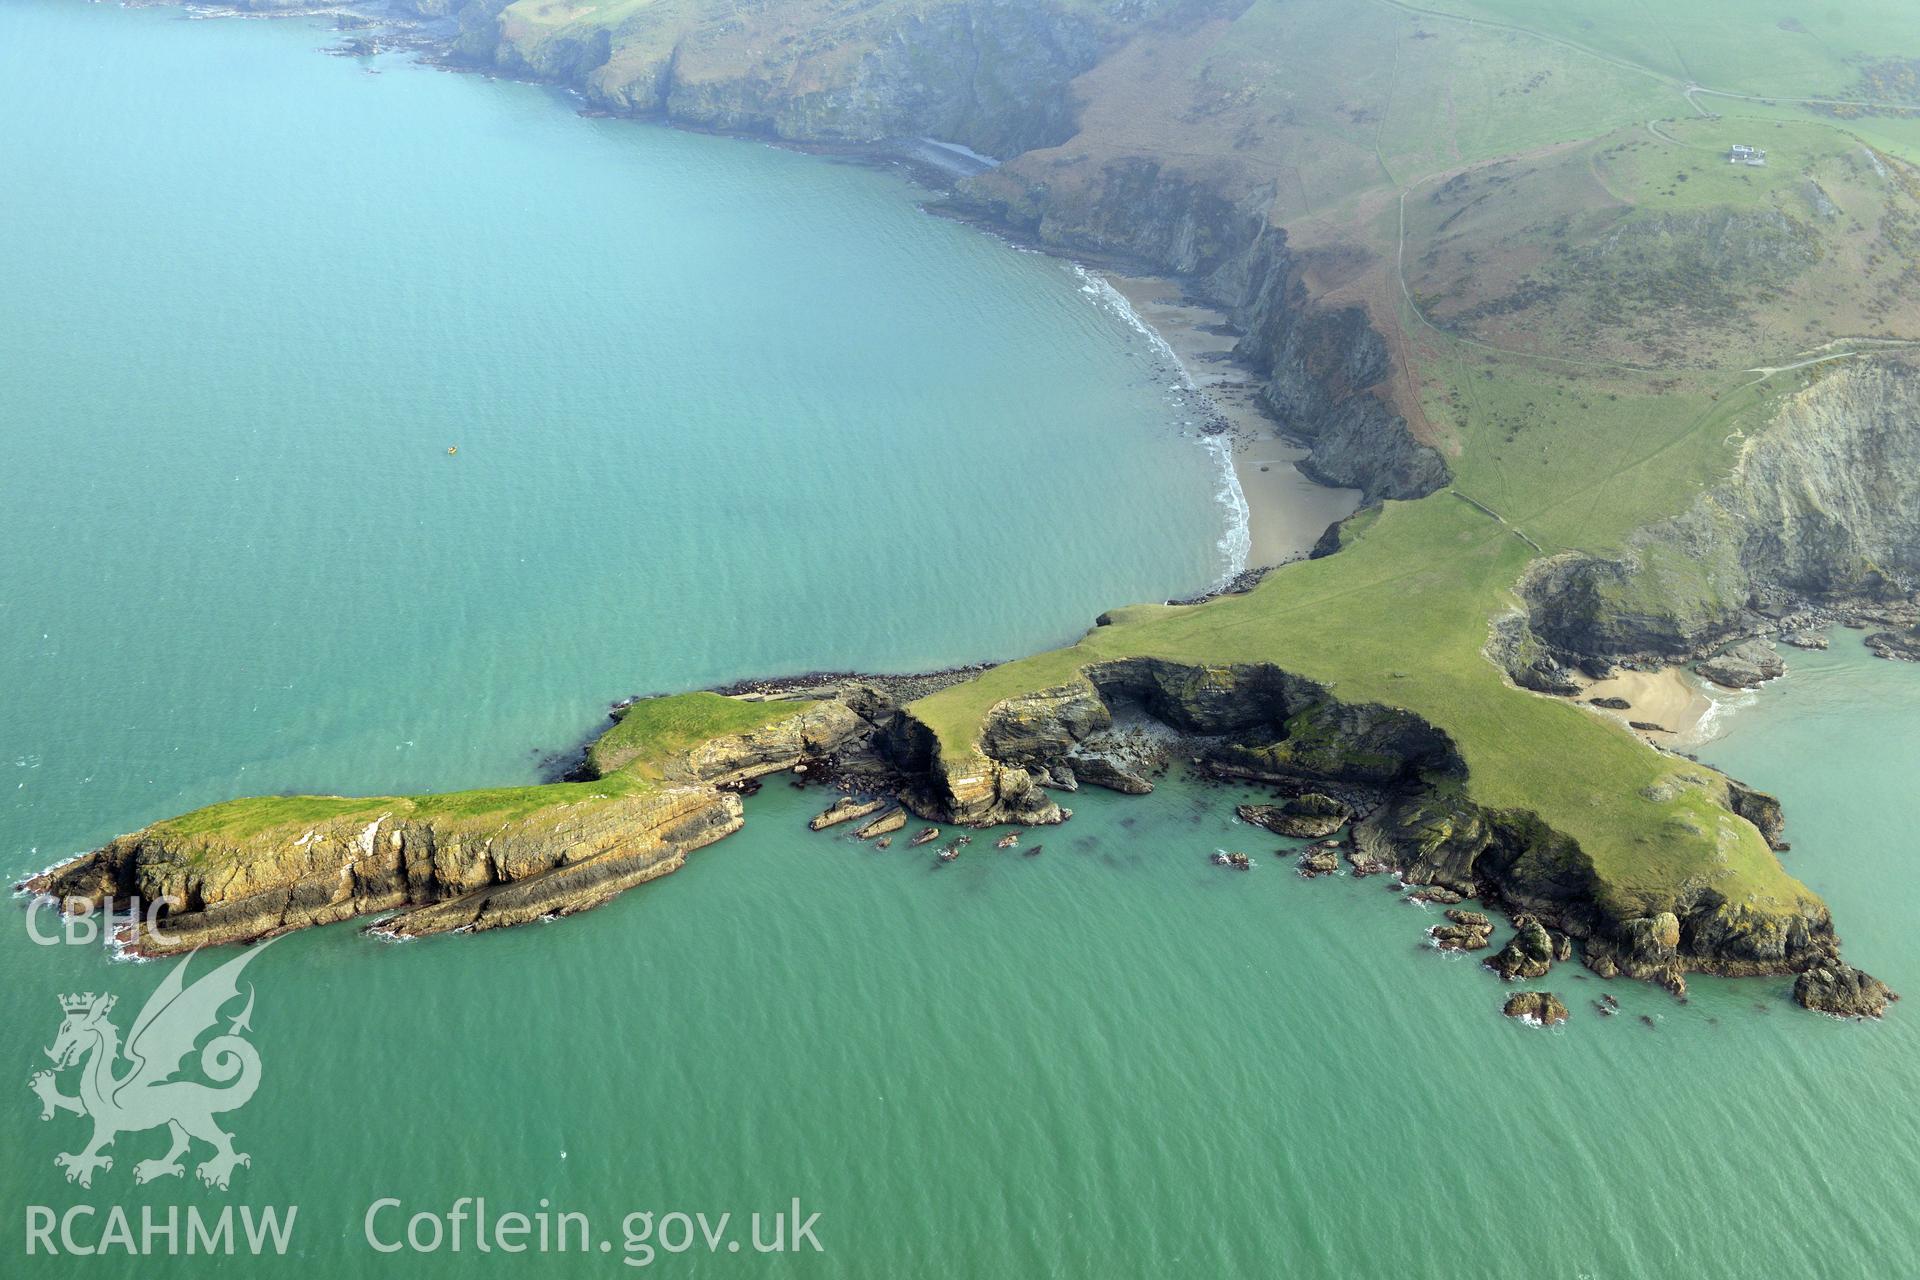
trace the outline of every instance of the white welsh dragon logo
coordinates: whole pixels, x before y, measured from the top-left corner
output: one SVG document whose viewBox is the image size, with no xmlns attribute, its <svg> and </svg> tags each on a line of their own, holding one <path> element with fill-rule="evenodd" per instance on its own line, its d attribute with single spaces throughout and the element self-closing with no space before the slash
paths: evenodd
<svg viewBox="0 0 1920 1280">
<path fill-rule="evenodd" d="M 217 1025 L 222 1007 L 237 997 L 240 971 L 265 947 L 253 947 L 188 987 L 184 987 L 187 960 L 176 964 L 136 1017 L 123 1050 L 116 1027 L 108 1018 L 116 998 L 91 993 L 61 997 L 65 1018 L 48 1053 L 55 1067 L 35 1073 L 28 1083 L 41 1100 L 43 1121 L 64 1110 L 93 1119 L 93 1136 L 83 1149 L 54 1157 L 70 1181 L 89 1188 L 96 1169 L 111 1170 L 113 1161 L 105 1152 L 119 1134 L 167 1126 L 172 1145 L 163 1157 L 136 1162 L 133 1176 L 137 1184 L 184 1173 L 181 1161 L 196 1138 L 214 1147 L 212 1156 L 197 1166 L 197 1175 L 208 1185 L 226 1189 L 236 1165 L 250 1165 L 250 1156 L 237 1151 L 214 1117 L 246 1104 L 261 1080 L 258 1052 L 240 1033 L 250 1029 L 254 992 L 249 984 L 246 1007 L 232 1019 L 226 1032 L 209 1039 L 198 1055 L 201 1073 L 224 1088 L 175 1077 L 203 1034 Z M 81 1068 L 77 1097 L 60 1093 L 55 1075 L 77 1064 Z"/>
</svg>

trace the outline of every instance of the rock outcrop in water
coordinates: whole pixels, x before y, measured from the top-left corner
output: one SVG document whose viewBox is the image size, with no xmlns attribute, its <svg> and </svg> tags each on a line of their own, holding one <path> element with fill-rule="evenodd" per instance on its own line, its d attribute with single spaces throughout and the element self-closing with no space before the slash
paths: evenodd
<svg viewBox="0 0 1920 1280">
<path fill-rule="evenodd" d="M 1513 994 L 1505 1003 L 1503 1011 L 1506 1016 L 1541 1026 L 1550 1026 L 1564 1023 L 1569 1015 L 1566 1006 L 1551 992 L 1530 991 Z"/>
<path fill-rule="evenodd" d="M 1797 977 L 1793 989 L 1793 999 L 1804 1007 L 1842 1017 L 1881 1017 L 1889 1003 L 1900 998 L 1886 984 L 1868 974 L 1835 961 L 1804 971 Z"/>
</svg>

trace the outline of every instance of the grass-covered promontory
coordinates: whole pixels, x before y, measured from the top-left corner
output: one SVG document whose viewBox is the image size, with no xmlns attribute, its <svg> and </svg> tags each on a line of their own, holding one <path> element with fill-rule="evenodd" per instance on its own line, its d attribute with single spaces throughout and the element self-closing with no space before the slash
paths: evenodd
<svg viewBox="0 0 1920 1280">
<path fill-rule="evenodd" d="M 385 816 L 396 826 L 415 821 L 430 822 L 442 830 L 483 832 L 538 822 L 644 796 L 660 788 L 664 768 L 692 746 L 774 725 L 798 715 L 814 704 L 805 701 L 751 702 L 702 691 L 637 701 L 622 712 L 619 720 L 588 749 L 594 780 L 408 796 L 345 797 L 314 795 L 250 797 L 216 804 L 154 824 L 145 830 L 184 849 L 231 851 L 294 843 L 316 826 L 372 822 Z"/>
</svg>

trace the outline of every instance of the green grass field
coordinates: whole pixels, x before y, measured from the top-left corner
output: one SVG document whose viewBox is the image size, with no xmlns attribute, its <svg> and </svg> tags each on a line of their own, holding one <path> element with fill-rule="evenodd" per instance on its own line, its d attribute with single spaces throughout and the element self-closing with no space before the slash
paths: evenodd
<svg viewBox="0 0 1920 1280">
<path fill-rule="evenodd" d="M 445 835 L 458 830 L 481 830 L 552 818 L 582 806 L 612 803 L 647 794 L 659 787 L 663 765 L 690 747 L 723 735 L 742 733 L 788 718 L 815 704 L 807 701 L 747 702 L 703 691 L 637 701 L 589 750 L 590 761 L 602 777 L 593 781 L 475 790 L 410 797 L 269 796 L 240 799 L 211 806 L 153 825 L 152 834 L 188 847 L 229 850 L 243 845 L 290 844 L 316 826 L 340 823 L 366 824 L 386 815 L 396 823 L 433 820 Z"/>
</svg>

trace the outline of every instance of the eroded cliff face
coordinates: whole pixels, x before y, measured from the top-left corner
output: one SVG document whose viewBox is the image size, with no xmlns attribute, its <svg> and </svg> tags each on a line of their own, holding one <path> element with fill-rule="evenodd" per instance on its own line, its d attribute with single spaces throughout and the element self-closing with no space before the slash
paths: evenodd
<svg viewBox="0 0 1920 1280">
<path fill-rule="evenodd" d="M 1250 296 L 1237 313 L 1246 332 L 1235 353 L 1266 376 L 1260 400 L 1287 432 L 1312 449 L 1301 469 L 1324 484 L 1361 489 L 1364 503 L 1422 497 L 1448 485 L 1450 470 L 1437 450 L 1419 441 L 1385 396 L 1386 384 L 1393 371 L 1388 345 L 1360 306 L 1325 308 L 1312 305 L 1282 231 L 1276 229 L 1264 237 L 1249 255 Z"/>
<path fill-rule="evenodd" d="M 1550 644 L 1570 654 L 1680 656 L 1699 651 L 1728 636 L 1764 630 L 1801 605 L 1905 600 L 1920 583 L 1920 369 L 1902 358 L 1883 356 L 1834 367 L 1783 401 L 1766 430 L 1747 442 L 1732 475 L 1680 515 L 1639 532 L 1621 557 L 1560 556 L 1536 566 L 1524 586 L 1534 631 Z"/>
</svg>

